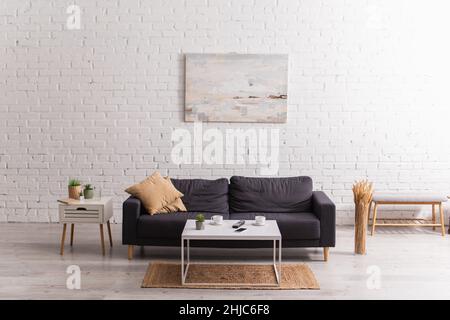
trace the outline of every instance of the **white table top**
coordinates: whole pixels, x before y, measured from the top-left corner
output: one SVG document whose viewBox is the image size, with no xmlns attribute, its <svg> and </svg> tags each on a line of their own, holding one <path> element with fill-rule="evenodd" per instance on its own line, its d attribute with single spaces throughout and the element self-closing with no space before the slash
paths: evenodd
<svg viewBox="0 0 450 320">
<path fill-rule="evenodd" d="M 182 234 L 182 239 L 215 240 L 281 240 L 281 235 L 276 220 L 266 220 L 265 225 L 261 226 L 254 225 L 254 220 L 246 220 L 246 223 L 242 227 L 247 228 L 247 230 L 240 232 L 235 232 L 236 229 L 232 228 L 232 225 L 240 220 L 224 220 L 222 225 L 214 225 L 209 221 L 204 222 L 205 226 L 205 230 L 196 230 L 195 221 L 196 220 L 188 219 Z"/>
<path fill-rule="evenodd" d="M 62 199 L 60 200 L 68 202 L 67 204 L 60 202 L 59 203 L 59 204 L 64 205 L 104 205 L 113 199 L 110 197 L 102 197 L 100 198 L 86 199 L 82 201 L 73 199 L 71 199 L 65 198 L 67 199 Z"/>
<path fill-rule="evenodd" d="M 394 192 L 390 193 L 380 192 L 374 192 L 372 199 L 376 202 L 399 202 L 397 203 L 406 202 L 446 202 L 449 200 L 445 194 L 439 193 L 424 192 L 422 193 L 402 193 L 398 192 L 398 193 Z"/>
</svg>

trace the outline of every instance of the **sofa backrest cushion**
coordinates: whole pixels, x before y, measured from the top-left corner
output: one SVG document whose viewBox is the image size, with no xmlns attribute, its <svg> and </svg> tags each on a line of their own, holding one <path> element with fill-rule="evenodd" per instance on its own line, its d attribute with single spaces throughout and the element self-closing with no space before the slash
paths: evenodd
<svg viewBox="0 0 450 320">
<path fill-rule="evenodd" d="M 228 198 L 228 180 L 224 178 L 215 180 L 195 179 L 175 179 L 171 178 L 171 180 L 176 189 L 177 189 L 185 195 L 181 198 L 188 211 L 193 212 L 197 211 L 201 212 L 229 213 Z"/>
<path fill-rule="evenodd" d="M 270 212 L 275 213 L 280 212 L 305 212 L 311 210 L 312 196 L 312 178 L 303 176 L 283 178 L 253 178 L 237 176 L 233 176 L 230 180 L 230 212 Z M 185 191 L 180 189 L 181 193 Z"/>
</svg>

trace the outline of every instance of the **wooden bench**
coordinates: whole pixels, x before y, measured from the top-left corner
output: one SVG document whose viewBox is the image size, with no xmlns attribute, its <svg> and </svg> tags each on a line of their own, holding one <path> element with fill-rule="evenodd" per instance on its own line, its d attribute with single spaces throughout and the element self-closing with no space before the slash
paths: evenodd
<svg viewBox="0 0 450 320">
<path fill-rule="evenodd" d="M 374 206 L 372 223 L 371 236 L 375 233 L 376 226 L 397 227 L 403 226 L 426 227 L 433 227 L 433 231 L 437 227 L 441 227 L 442 236 L 445 236 L 445 226 L 443 205 L 448 199 L 446 195 L 436 194 L 408 194 L 374 193 L 369 208 L 368 220 L 370 220 L 371 209 L 372 205 Z M 423 223 L 419 224 L 415 223 L 387 223 L 377 224 L 377 213 L 379 205 L 432 205 L 432 223 Z M 440 223 L 436 223 L 436 206 L 439 206 L 440 219 Z"/>
</svg>

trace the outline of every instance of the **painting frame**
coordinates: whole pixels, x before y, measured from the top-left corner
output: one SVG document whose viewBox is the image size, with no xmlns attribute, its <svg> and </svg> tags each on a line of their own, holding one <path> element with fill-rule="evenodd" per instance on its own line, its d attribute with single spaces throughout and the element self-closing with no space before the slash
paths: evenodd
<svg viewBox="0 0 450 320">
<path fill-rule="evenodd" d="M 261 123 L 287 123 L 288 76 L 289 54 L 244 54 L 230 53 L 220 54 L 216 53 L 210 54 L 189 53 L 185 55 L 185 122 L 238 122 Z"/>
</svg>

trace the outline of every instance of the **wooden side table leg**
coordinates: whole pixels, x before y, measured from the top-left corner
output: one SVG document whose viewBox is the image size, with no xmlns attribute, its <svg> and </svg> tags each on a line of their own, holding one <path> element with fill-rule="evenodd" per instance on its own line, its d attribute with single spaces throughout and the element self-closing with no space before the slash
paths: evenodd
<svg viewBox="0 0 450 320">
<path fill-rule="evenodd" d="M 64 253 L 64 246 L 65 240 L 66 228 L 67 226 L 65 222 L 63 225 L 63 229 L 61 241 L 60 254 L 61 255 L 65 254 Z"/>
<path fill-rule="evenodd" d="M 71 233 L 70 242 L 70 246 L 73 246 L 74 232 L 74 225 L 72 222 L 71 227 Z"/>
<path fill-rule="evenodd" d="M 436 208 L 434 203 L 432 206 L 432 218 L 433 224 L 436 224 Z M 435 228 L 437 227 L 433 226 L 433 230 L 437 229 Z"/>
<path fill-rule="evenodd" d="M 440 214 L 441 230 L 442 236 L 445 236 L 445 228 L 444 213 L 443 206 L 441 202 L 439 205 Z"/>
<path fill-rule="evenodd" d="M 105 250 L 104 239 L 103 224 L 100 224 L 100 230 L 101 242 L 102 250 L 102 254 L 105 255 Z"/>
<path fill-rule="evenodd" d="M 111 230 L 110 223 L 111 222 L 107 221 L 107 226 L 109 238 L 110 246 L 113 247 L 112 235 Z"/>
</svg>

